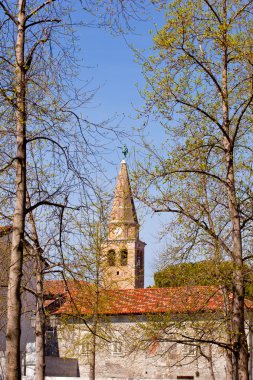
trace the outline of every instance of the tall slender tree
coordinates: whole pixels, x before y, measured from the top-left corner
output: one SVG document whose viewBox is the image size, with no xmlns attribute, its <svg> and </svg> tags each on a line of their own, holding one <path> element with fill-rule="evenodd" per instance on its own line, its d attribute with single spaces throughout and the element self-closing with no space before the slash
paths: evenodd
<svg viewBox="0 0 253 380">
<path fill-rule="evenodd" d="M 87 205 L 80 214 L 73 217 L 73 213 L 69 214 L 68 227 L 75 231 L 75 236 L 70 242 L 63 237 L 63 244 L 64 258 L 62 261 L 62 275 L 65 282 L 65 287 L 69 293 L 70 305 L 75 316 L 80 319 L 80 325 L 76 327 L 69 323 L 69 316 L 61 315 L 62 328 L 59 329 L 59 335 L 63 337 L 67 347 L 69 340 L 69 335 L 75 335 L 75 344 L 66 348 L 66 354 L 72 356 L 74 352 L 79 351 L 80 345 L 87 356 L 89 368 L 89 378 L 92 380 L 96 379 L 96 360 L 97 352 L 110 341 L 112 334 L 108 320 L 101 312 L 108 301 L 108 297 L 102 284 L 102 271 L 105 259 L 102 254 L 107 234 L 108 207 L 109 203 L 104 194 L 103 197 L 101 189 L 95 203 L 87 199 L 82 203 Z M 85 316 L 83 312 L 84 308 L 83 297 L 85 297 L 86 307 L 89 311 Z M 75 298 L 71 297 L 74 289 Z"/>
<path fill-rule="evenodd" d="M 208 251 L 213 257 L 219 252 L 221 260 L 228 259 L 232 262 L 233 268 L 230 335 L 233 358 L 234 379 L 248 380 L 248 351 L 245 330 L 244 300 L 245 294 L 245 283 L 243 263 L 251 258 L 252 203 L 252 117 L 251 106 L 253 98 L 252 21 L 253 1 L 221 0 L 198 0 L 193 2 L 186 0 L 175 0 L 168 5 L 166 25 L 154 37 L 154 55 L 144 61 L 144 71 L 147 82 L 146 95 L 147 106 L 144 112 L 150 119 L 152 112 L 165 128 L 168 138 L 161 151 L 147 144 L 149 155 L 146 164 L 140 164 L 138 177 L 142 176 L 145 192 L 140 193 L 140 197 L 156 212 L 166 212 L 174 214 L 178 222 L 177 226 L 183 226 L 187 232 L 187 240 L 181 232 L 182 249 L 185 259 L 202 247 L 201 253 Z"/>
</svg>

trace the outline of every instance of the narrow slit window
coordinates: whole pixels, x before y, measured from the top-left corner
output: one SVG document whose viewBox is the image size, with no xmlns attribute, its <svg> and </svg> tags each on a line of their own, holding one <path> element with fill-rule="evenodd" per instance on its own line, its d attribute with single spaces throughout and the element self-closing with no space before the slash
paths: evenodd
<svg viewBox="0 0 253 380">
<path fill-rule="evenodd" d="M 138 250 L 137 253 L 137 261 L 136 259 L 137 263 L 137 269 L 140 270 L 141 268 L 141 251 Z"/>
</svg>

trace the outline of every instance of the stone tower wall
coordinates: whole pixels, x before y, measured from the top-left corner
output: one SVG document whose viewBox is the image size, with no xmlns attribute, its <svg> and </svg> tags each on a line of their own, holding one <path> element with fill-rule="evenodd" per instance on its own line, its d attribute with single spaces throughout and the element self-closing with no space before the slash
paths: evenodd
<svg viewBox="0 0 253 380">
<path fill-rule="evenodd" d="M 122 289 L 144 288 L 144 251 L 145 243 L 139 240 L 139 226 L 133 198 L 126 163 L 123 159 L 121 163 L 120 171 L 118 176 L 110 218 L 108 225 L 108 239 L 103 248 L 103 268 L 102 272 L 103 286 L 107 288 Z M 125 259 L 121 257 L 125 255 Z"/>
</svg>

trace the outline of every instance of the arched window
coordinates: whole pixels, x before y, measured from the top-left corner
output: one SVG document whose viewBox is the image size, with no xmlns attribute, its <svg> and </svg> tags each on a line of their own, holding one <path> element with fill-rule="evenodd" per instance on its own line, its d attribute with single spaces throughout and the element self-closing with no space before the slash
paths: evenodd
<svg viewBox="0 0 253 380">
<path fill-rule="evenodd" d="M 124 249 L 120 251 L 120 262 L 121 266 L 126 266 L 127 264 L 128 257 L 128 253 L 126 249 Z"/>
<path fill-rule="evenodd" d="M 116 264 L 116 255 L 115 250 L 112 249 L 108 251 L 108 256 L 107 254 L 108 260 L 108 265 L 111 266 L 115 266 Z"/>
</svg>

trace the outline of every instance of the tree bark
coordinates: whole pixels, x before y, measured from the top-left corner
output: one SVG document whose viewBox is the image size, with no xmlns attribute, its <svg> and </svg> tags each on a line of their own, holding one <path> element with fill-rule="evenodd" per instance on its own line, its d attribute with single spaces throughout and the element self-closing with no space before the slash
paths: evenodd
<svg viewBox="0 0 253 380">
<path fill-rule="evenodd" d="M 239 207 L 236 194 L 234 166 L 234 146 L 233 139 L 229 136 L 231 135 L 230 128 L 228 99 L 228 44 L 226 27 L 223 33 L 223 56 L 222 79 L 222 110 L 223 122 L 222 126 L 224 132 L 223 143 L 225 154 L 225 158 L 227 173 L 226 179 L 229 211 L 232 228 L 232 259 L 234 264 L 233 273 L 233 291 L 232 314 L 232 342 L 234 353 L 233 364 L 234 380 L 248 380 L 248 350 L 244 322 L 244 302 L 245 294 L 244 283 L 242 241 L 240 221 Z M 227 26 L 227 0 L 223 0 L 223 22 Z"/>
<path fill-rule="evenodd" d="M 43 380 L 45 375 L 45 358 L 44 354 L 45 340 L 45 319 L 43 303 L 43 277 L 42 270 L 43 270 L 42 266 L 43 264 L 38 255 L 36 258 L 36 287 L 37 304 L 36 309 L 36 323 L 35 327 L 36 341 L 36 380 Z"/>
<path fill-rule="evenodd" d="M 96 338 L 95 331 L 92 336 L 91 348 L 90 365 L 90 380 L 95 380 L 96 378 Z"/>
<path fill-rule="evenodd" d="M 211 345 L 209 345 L 209 352 L 208 363 L 210 372 L 211 380 L 216 380 L 214 370 L 213 362 L 212 349 Z"/>
<path fill-rule="evenodd" d="M 25 0 L 19 0 L 18 5 L 18 32 L 16 42 L 16 70 L 15 74 L 16 104 L 16 120 L 17 134 L 16 138 L 17 146 L 16 171 L 16 199 L 13 223 L 13 231 L 11 257 L 9 276 L 7 305 L 7 322 L 6 345 L 6 380 L 16 380 L 21 379 L 20 350 L 20 342 L 21 328 L 20 324 L 21 314 L 21 301 L 20 292 L 22 273 L 23 258 L 24 238 L 25 216 L 26 190 L 26 93 L 24 58 L 25 26 L 25 8 L 26 4 Z"/>
<path fill-rule="evenodd" d="M 233 380 L 233 372 L 232 359 L 232 355 L 231 351 L 227 350 L 226 350 L 225 354 L 226 366 L 226 380 Z"/>
<path fill-rule="evenodd" d="M 42 255 L 43 252 L 40 244 L 35 221 L 32 211 L 29 214 L 29 219 L 31 231 L 31 238 L 33 242 L 34 250 L 34 254 L 36 277 L 36 312 L 35 323 L 36 351 L 36 355 L 35 380 L 44 380 L 45 374 L 45 335 L 45 316 L 43 302 L 43 277 L 44 263 Z M 31 207 L 30 198 L 28 192 L 27 193 L 27 207 Z"/>
</svg>

